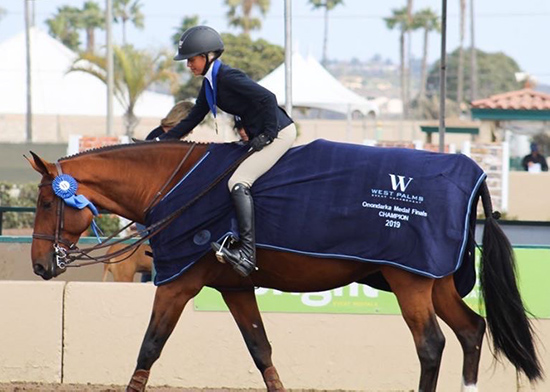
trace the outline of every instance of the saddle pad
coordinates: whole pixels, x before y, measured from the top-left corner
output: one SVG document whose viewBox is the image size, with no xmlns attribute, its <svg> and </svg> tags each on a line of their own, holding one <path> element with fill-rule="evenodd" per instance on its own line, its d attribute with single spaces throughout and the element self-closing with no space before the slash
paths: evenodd
<svg viewBox="0 0 550 392">
<path fill-rule="evenodd" d="M 273 168 L 256 181 L 252 189 L 255 205 L 257 247 L 311 255 L 393 265 L 424 276 L 438 278 L 457 272 L 462 278 L 456 284 L 461 295 L 467 295 L 476 280 L 473 265 L 473 236 L 468 232 L 475 221 L 476 193 L 485 176 L 481 168 L 469 158 L 460 154 L 444 154 L 408 149 L 380 148 L 318 140 L 289 150 Z M 210 242 L 219 240 L 230 232 L 236 233 L 236 223 L 226 177 L 166 229 L 151 239 L 157 274 L 154 284 L 160 285 L 176 278 L 211 249 Z M 246 152 L 247 148 L 236 144 L 214 144 L 182 181 L 152 210 L 147 219 L 149 225 L 173 212 L 211 184 L 216 177 Z M 379 288 L 388 289 L 382 283 Z"/>
</svg>

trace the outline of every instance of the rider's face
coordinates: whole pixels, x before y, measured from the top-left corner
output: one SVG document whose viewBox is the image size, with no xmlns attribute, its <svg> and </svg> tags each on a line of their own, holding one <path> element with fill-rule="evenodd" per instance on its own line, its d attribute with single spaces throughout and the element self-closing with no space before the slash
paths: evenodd
<svg viewBox="0 0 550 392">
<path fill-rule="evenodd" d="M 187 61 L 187 66 L 195 76 L 203 75 L 202 74 L 206 65 L 206 57 L 202 55 L 198 55 L 190 58 Z"/>
</svg>

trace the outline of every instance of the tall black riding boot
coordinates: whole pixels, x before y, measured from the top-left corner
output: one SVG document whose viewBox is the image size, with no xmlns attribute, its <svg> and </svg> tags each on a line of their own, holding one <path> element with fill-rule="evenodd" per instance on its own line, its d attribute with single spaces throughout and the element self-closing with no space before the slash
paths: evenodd
<svg viewBox="0 0 550 392">
<path fill-rule="evenodd" d="M 217 258 L 223 257 L 223 260 L 227 262 L 241 275 L 245 277 L 249 275 L 255 268 L 256 263 L 255 254 L 256 253 L 255 244 L 254 209 L 253 199 L 250 192 L 250 188 L 241 183 L 237 183 L 232 189 L 231 194 L 236 212 L 240 239 L 236 246 L 229 248 L 225 247 L 223 248 L 217 243 L 212 243 L 212 247 L 216 253 Z"/>
</svg>

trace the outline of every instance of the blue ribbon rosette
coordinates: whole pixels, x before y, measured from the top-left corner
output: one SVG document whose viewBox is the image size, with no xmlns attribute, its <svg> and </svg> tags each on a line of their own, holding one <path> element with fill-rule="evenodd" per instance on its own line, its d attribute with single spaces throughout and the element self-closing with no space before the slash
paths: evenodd
<svg viewBox="0 0 550 392">
<path fill-rule="evenodd" d="M 71 176 L 67 174 L 63 174 L 56 176 L 52 183 L 53 190 L 56 196 L 60 197 L 67 205 L 81 210 L 87 207 L 89 208 L 94 216 L 98 216 L 98 211 L 94 204 L 83 195 L 77 195 L 76 192 L 78 188 L 78 185 L 75 179 Z M 91 227 L 99 242 L 101 242 L 98 233 L 99 228 L 93 219 Z"/>
</svg>

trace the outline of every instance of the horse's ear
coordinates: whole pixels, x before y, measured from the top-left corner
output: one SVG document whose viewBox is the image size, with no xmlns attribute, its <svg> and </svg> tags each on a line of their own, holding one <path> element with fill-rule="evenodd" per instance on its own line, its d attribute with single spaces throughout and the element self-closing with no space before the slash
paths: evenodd
<svg viewBox="0 0 550 392">
<path fill-rule="evenodd" d="M 29 151 L 32 156 L 32 159 L 31 159 L 24 155 L 24 156 L 29 162 L 33 168 L 35 170 L 41 174 L 44 175 L 51 174 L 49 170 L 48 169 L 48 165 L 52 166 L 48 162 L 42 159 L 32 151 Z"/>
</svg>

